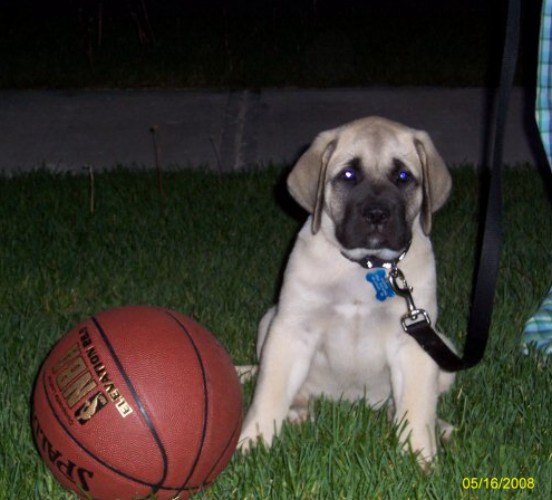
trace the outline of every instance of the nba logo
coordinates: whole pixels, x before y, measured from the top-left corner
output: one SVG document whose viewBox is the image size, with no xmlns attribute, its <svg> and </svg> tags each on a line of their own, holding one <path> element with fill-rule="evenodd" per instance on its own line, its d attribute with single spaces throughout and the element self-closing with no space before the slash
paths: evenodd
<svg viewBox="0 0 552 500">
<path fill-rule="evenodd" d="M 89 399 L 81 406 L 77 409 L 75 413 L 75 417 L 80 424 L 84 425 L 108 403 L 106 396 L 102 393 L 98 392 Z"/>
</svg>

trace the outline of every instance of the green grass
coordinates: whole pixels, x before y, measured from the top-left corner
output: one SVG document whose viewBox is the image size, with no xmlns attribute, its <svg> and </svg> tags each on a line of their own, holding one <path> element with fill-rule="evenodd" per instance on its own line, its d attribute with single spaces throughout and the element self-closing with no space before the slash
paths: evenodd
<svg viewBox="0 0 552 500">
<path fill-rule="evenodd" d="M 29 422 L 29 405 L 33 381 L 42 360 L 55 341 L 76 322 L 100 310 L 123 304 L 144 303 L 171 307 L 194 317 L 216 334 L 237 363 L 253 362 L 256 322 L 274 298 L 285 255 L 303 216 L 283 194 L 281 169 L 221 176 L 197 171 L 165 173 L 165 206 L 161 205 L 154 173 L 117 170 L 96 175 L 95 211 L 90 213 L 88 177 L 62 176 L 42 172 L 0 179 L 0 438 L 0 498 L 63 499 L 66 495 L 44 467 L 33 445 Z M 518 169 L 506 173 L 505 234 L 502 265 L 490 342 L 483 364 L 458 375 L 456 385 L 439 403 L 440 416 L 458 426 L 452 442 L 443 445 L 433 474 L 426 476 L 419 471 L 412 457 L 401 455 L 393 430 L 383 413 L 376 413 L 359 404 L 334 404 L 323 400 L 316 405 L 316 423 L 286 428 L 271 450 L 256 449 L 247 457 L 237 454 L 213 487 L 204 494 L 208 498 L 482 498 L 530 496 L 530 491 L 462 491 L 462 478 L 522 477 L 535 479 L 533 498 L 552 498 L 551 362 L 534 353 L 524 357 L 519 350 L 520 331 L 551 283 L 552 219 L 542 180 L 534 170 Z M 435 219 L 434 238 L 439 270 L 440 328 L 459 344 L 463 344 L 473 264 L 478 183 L 470 168 L 454 171 L 455 186 L 451 200 Z M 251 386 L 245 387 L 245 399 L 249 402 Z"/>
</svg>

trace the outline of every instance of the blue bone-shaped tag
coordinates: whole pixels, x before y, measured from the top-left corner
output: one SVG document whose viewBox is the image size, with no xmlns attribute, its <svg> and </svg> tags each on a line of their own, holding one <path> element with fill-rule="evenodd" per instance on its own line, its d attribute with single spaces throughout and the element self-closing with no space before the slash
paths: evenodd
<svg viewBox="0 0 552 500">
<path fill-rule="evenodd" d="M 371 271 L 366 274 L 366 280 L 373 285 L 376 292 L 376 299 L 381 302 L 385 301 L 386 299 L 394 297 L 396 294 L 388 280 L 384 269 L 379 268 L 375 270 Z"/>
</svg>

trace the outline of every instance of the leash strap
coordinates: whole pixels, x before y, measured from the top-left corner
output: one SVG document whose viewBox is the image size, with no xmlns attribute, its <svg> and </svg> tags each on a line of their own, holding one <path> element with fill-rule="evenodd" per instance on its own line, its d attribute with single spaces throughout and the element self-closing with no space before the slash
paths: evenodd
<svg viewBox="0 0 552 500">
<path fill-rule="evenodd" d="M 452 372 L 473 367 L 483 358 L 488 338 L 499 266 L 502 229 L 502 157 L 508 106 L 515 73 L 519 42 L 520 18 L 520 0 L 509 0 L 507 19 L 495 124 L 494 128 L 490 180 L 484 225 L 484 231 L 481 245 L 466 339 L 462 358 L 455 354 L 435 332 L 425 311 L 415 308 L 409 288 L 402 274 L 393 276 L 393 269 L 390 275 L 391 283 L 397 293 L 406 300 L 409 311 L 402 319 L 403 329 L 417 341 L 420 345 L 444 370 Z"/>
<path fill-rule="evenodd" d="M 469 368 L 475 365 L 483 358 L 488 338 L 499 266 L 501 241 L 502 241 L 502 167 L 504 139 L 508 108 L 515 72 L 518 53 L 520 25 L 520 0 L 509 0 L 506 27 L 504 48 L 501 71 L 492 154 L 492 167 L 483 234 L 470 315 L 468 326 L 468 330 L 463 359 L 463 368 Z"/>
<path fill-rule="evenodd" d="M 437 363 L 443 370 L 454 372 L 466 367 L 464 362 L 442 339 L 433 328 L 429 316 L 425 310 L 416 307 L 411 294 L 412 290 L 408 285 L 402 272 L 395 266 L 390 270 L 388 278 L 391 286 L 397 295 L 405 299 L 407 305 L 408 311 L 401 319 L 401 324 L 404 331 L 415 339 L 418 343 Z"/>
</svg>

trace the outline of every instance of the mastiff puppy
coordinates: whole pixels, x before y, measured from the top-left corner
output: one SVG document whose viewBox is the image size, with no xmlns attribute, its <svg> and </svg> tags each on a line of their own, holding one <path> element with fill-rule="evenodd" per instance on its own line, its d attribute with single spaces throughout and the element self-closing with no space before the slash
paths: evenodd
<svg viewBox="0 0 552 500">
<path fill-rule="evenodd" d="M 452 428 L 436 418 L 438 395 L 448 389 L 454 380 L 453 374 L 443 371 L 401 327 L 401 318 L 407 311 L 406 301 L 394 292 L 387 279 L 386 267 L 397 265 L 413 289 L 412 296 L 417 307 L 425 309 L 434 323 L 437 319 L 435 260 L 430 239 L 433 213 L 445 203 L 451 187 L 451 178 L 444 163 L 427 134 L 379 117 L 368 117 L 320 134 L 300 158 L 288 177 L 288 188 L 293 198 L 311 214 L 297 237 L 286 268 L 279 303 L 267 312 L 260 323 L 257 344 L 260 366 L 253 400 L 243 425 L 240 444 L 245 450 L 259 438 L 269 446 L 285 419 L 300 421 L 307 419 L 310 399 L 320 396 L 340 400 L 364 399 L 371 407 L 378 409 L 387 403 L 406 449 L 416 452 L 422 465 L 427 465 L 437 453 L 436 425 L 443 424 L 445 432 Z"/>
</svg>

